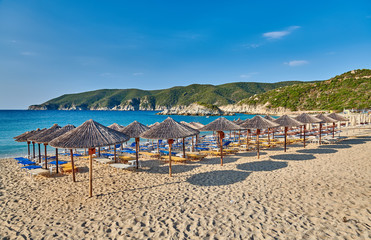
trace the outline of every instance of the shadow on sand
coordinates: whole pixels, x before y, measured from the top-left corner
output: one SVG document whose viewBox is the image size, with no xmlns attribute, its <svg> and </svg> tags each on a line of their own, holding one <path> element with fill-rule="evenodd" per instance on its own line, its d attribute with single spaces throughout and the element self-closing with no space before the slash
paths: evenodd
<svg viewBox="0 0 371 240">
<path fill-rule="evenodd" d="M 283 168 L 288 166 L 288 163 L 286 162 L 280 162 L 272 161 L 268 160 L 270 161 L 263 161 L 246 163 L 237 165 L 237 169 L 243 170 L 246 171 L 271 171 Z"/>
<path fill-rule="evenodd" d="M 341 141 L 341 144 L 363 144 L 367 142 L 368 141 L 370 141 L 370 139 L 362 138 L 358 138 L 354 139 L 348 139 Z"/>
<path fill-rule="evenodd" d="M 194 185 L 203 186 L 217 186 L 228 185 L 243 181 L 244 180 L 252 173 L 250 172 L 245 172 L 230 170 L 224 170 L 220 171 L 216 171 L 201 173 L 194 175 L 187 179 L 187 182 Z"/>
<path fill-rule="evenodd" d="M 257 153 L 256 151 L 253 151 L 249 152 L 245 152 L 237 153 L 236 156 L 247 157 L 257 157 Z M 261 151 L 265 151 L 265 148 L 264 150 L 260 150 L 260 156 L 267 155 L 267 153 Z"/>
<path fill-rule="evenodd" d="M 346 144 L 332 144 L 330 145 L 320 145 L 319 148 L 323 148 L 334 149 L 342 149 L 351 148 L 351 146 Z"/>
<path fill-rule="evenodd" d="M 211 164 L 209 165 L 216 164 L 220 164 L 221 162 L 220 157 L 214 157 L 212 158 L 204 158 L 204 159 L 197 162 L 197 164 Z M 238 160 L 237 158 L 233 158 L 229 156 L 225 157 L 223 157 L 223 164 L 226 164 L 234 162 Z"/>
<path fill-rule="evenodd" d="M 311 154 L 281 154 L 279 155 L 270 156 L 270 158 L 278 160 L 288 160 L 297 161 L 312 160 L 316 157 Z"/>
<path fill-rule="evenodd" d="M 305 149 L 297 150 L 296 152 L 300 153 L 309 154 L 329 154 L 338 152 L 337 150 L 333 149 L 322 148 L 318 148 L 316 149 Z"/>
<path fill-rule="evenodd" d="M 173 174 L 182 173 L 186 172 L 191 171 L 196 168 L 200 166 L 201 165 L 188 165 L 172 164 L 172 172 Z M 169 168 L 168 164 L 164 165 L 155 167 L 151 167 L 150 169 L 144 171 L 151 173 L 169 174 Z"/>
</svg>

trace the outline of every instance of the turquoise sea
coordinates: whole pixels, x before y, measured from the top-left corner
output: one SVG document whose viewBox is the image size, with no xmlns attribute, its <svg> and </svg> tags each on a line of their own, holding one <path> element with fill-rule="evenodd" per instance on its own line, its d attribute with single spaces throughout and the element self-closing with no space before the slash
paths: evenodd
<svg viewBox="0 0 371 240">
<path fill-rule="evenodd" d="M 61 126 L 72 124 L 77 127 L 87 120 L 92 119 L 106 126 L 116 123 L 125 126 L 136 120 L 146 125 L 148 125 L 165 120 L 169 116 L 160 115 L 156 115 L 157 112 L 151 111 L 41 111 L 19 110 L 0 110 L 0 158 L 19 156 L 23 156 L 27 154 L 27 144 L 15 142 L 13 137 L 21 134 L 27 131 L 33 130 L 37 128 L 49 128 L 55 123 Z M 177 121 L 183 121 L 190 122 L 195 121 L 207 124 L 219 117 L 186 116 L 181 116 L 171 115 L 172 118 Z M 252 118 L 255 115 L 237 114 L 234 116 L 226 116 L 227 119 L 231 120 L 239 118 L 244 119 Z"/>
</svg>

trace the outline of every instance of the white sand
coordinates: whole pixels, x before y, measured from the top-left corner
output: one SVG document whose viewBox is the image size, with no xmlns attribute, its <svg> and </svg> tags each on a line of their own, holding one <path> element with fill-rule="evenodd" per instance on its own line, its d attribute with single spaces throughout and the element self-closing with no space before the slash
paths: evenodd
<svg viewBox="0 0 371 240">
<path fill-rule="evenodd" d="M 220 166 L 219 159 L 215 158 L 187 164 L 178 164 L 173 167 L 173 178 L 168 178 L 168 164 L 159 165 L 156 160 L 142 161 L 143 169 L 137 172 L 117 170 L 105 165 L 94 163 L 94 198 L 88 198 L 88 172 L 86 160 L 78 160 L 77 164 L 84 171 L 77 174 L 77 182 L 73 184 L 71 175 L 60 175 L 49 178 L 39 177 L 31 180 L 12 159 L 0 159 L 0 236 L 12 239 L 84 239 L 221 239 L 369 239 L 371 235 L 370 207 L 371 203 L 371 135 L 369 131 L 364 137 L 354 138 L 339 144 L 320 147 L 311 143 L 305 150 L 300 146 L 290 146 L 286 154 L 281 150 L 264 150 L 260 160 L 251 152 L 226 157 L 224 166 Z"/>
</svg>

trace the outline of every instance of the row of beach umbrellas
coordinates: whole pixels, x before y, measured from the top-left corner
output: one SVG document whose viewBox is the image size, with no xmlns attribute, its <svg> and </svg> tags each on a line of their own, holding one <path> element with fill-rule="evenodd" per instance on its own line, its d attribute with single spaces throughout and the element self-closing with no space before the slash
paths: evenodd
<svg viewBox="0 0 371 240">
<path fill-rule="evenodd" d="M 45 168 L 47 168 L 47 144 L 56 148 L 56 161 L 58 165 L 58 148 L 66 149 L 70 149 L 72 169 L 73 181 L 75 181 L 75 173 L 73 157 L 73 149 L 89 149 L 89 196 L 92 197 L 92 182 L 93 178 L 92 163 L 92 156 L 95 152 L 96 148 L 113 145 L 121 144 L 127 141 L 131 138 L 135 138 L 137 167 L 138 165 L 139 138 L 152 139 L 167 139 L 169 146 L 169 175 L 172 176 L 171 167 L 171 152 L 174 139 L 183 139 L 184 144 L 184 138 L 196 136 L 202 131 L 216 131 L 219 136 L 221 164 L 223 166 L 223 145 L 224 131 L 234 131 L 248 129 L 257 129 L 257 136 L 258 156 L 259 158 L 259 134 L 261 129 L 268 129 L 280 126 L 285 127 L 285 142 L 286 144 L 287 131 L 287 127 L 300 126 L 313 122 L 320 123 L 320 130 L 322 123 L 327 122 L 344 121 L 341 116 L 333 115 L 334 119 L 320 114 L 317 118 L 310 116 L 303 115 L 303 114 L 294 119 L 286 115 L 279 118 L 271 120 L 257 116 L 251 119 L 245 121 L 241 121 L 237 124 L 222 117 L 219 118 L 204 126 L 198 123 L 183 124 L 176 121 L 169 117 L 161 123 L 156 123 L 152 127 L 148 127 L 136 121 L 125 127 L 115 124 L 106 127 L 101 124 L 91 120 L 85 122 L 77 128 L 71 125 L 64 126 L 63 128 L 55 124 L 51 128 L 45 129 L 39 129 L 21 134 L 14 139 L 19 142 L 27 142 L 28 146 L 28 153 L 30 157 L 30 143 L 32 142 L 34 150 L 33 154 L 35 158 L 35 143 L 39 144 L 39 161 L 41 161 L 40 156 L 40 144 L 44 144 L 45 148 Z"/>
</svg>

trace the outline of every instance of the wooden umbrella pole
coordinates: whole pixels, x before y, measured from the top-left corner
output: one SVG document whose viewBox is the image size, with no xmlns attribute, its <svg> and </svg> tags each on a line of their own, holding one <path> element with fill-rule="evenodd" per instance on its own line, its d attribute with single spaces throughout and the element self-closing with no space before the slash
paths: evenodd
<svg viewBox="0 0 371 240">
<path fill-rule="evenodd" d="M 98 154 L 100 158 L 101 156 L 100 146 L 98 149 Z"/>
<path fill-rule="evenodd" d="M 158 139 L 157 148 L 157 153 L 159 153 L 159 149 L 160 141 Z"/>
<path fill-rule="evenodd" d="M 92 197 L 93 187 L 93 168 L 92 170 L 93 163 L 92 165 L 93 160 L 91 152 L 89 154 L 89 197 Z"/>
<path fill-rule="evenodd" d="M 30 143 L 31 142 L 27 141 L 28 149 L 28 158 L 30 159 L 31 158 L 30 151 Z"/>
<path fill-rule="evenodd" d="M 306 141 L 305 143 L 306 129 L 306 125 L 304 125 L 303 128 L 303 137 L 304 147 L 305 149 L 305 145 Z"/>
<path fill-rule="evenodd" d="M 59 173 L 58 166 L 58 148 L 56 148 L 56 173 Z"/>
<path fill-rule="evenodd" d="M 140 142 L 139 138 L 135 138 L 136 146 L 136 167 L 138 170 L 139 160 L 139 140 Z"/>
<path fill-rule="evenodd" d="M 169 147 L 169 176 L 172 177 L 172 173 L 171 158 L 172 154 L 171 154 L 173 139 L 169 139 L 168 141 Z"/>
<path fill-rule="evenodd" d="M 268 143 L 270 146 L 270 128 L 268 128 Z"/>
<path fill-rule="evenodd" d="M 286 152 L 287 138 L 287 131 L 288 127 L 284 127 L 285 138 L 284 141 L 284 152 Z"/>
<path fill-rule="evenodd" d="M 47 164 L 47 144 L 44 144 L 45 150 L 45 169 L 48 169 Z"/>
<path fill-rule="evenodd" d="M 260 129 L 258 129 L 256 130 L 256 134 L 257 148 L 257 154 L 259 160 L 260 157 L 260 150 L 259 139 Z"/>
<path fill-rule="evenodd" d="M 192 152 L 196 151 L 194 149 L 194 136 L 192 136 Z"/>
<path fill-rule="evenodd" d="M 116 149 L 116 145 L 114 145 L 114 162 L 117 163 L 117 158 Z"/>
<path fill-rule="evenodd" d="M 182 138 L 183 142 L 182 151 L 183 149 L 183 158 L 185 158 L 185 138 Z"/>
<path fill-rule="evenodd" d="M 73 149 L 70 149 L 71 161 L 72 168 L 72 172 L 73 182 L 76 182 L 75 175 L 74 159 L 73 156 Z"/>
<path fill-rule="evenodd" d="M 333 135 L 332 133 L 334 139 L 334 134 L 335 126 L 335 122 L 333 122 L 333 133 L 332 131 Z"/>
<path fill-rule="evenodd" d="M 33 146 L 33 158 L 35 158 L 35 142 L 32 142 Z"/>
<path fill-rule="evenodd" d="M 322 123 L 320 123 L 319 131 L 320 129 L 319 136 L 319 145 L 321 145 L 321 137 L 322 127 Z"/>
<path fill-rule="evenodd" d="M 40 164 L 41 162 L 41 148 L 40 144 L 41 146 L 40 142 L 38 145 L 38 149 L 39 157 L 38 155 L 39 161 Z"/>
<path fill-rule="evenodd" d="M 246 151 L 250 150 L 249 149 L 249 134 L 250 130 L 248 129 L 246 133 Z"/>
<path fill-rule="evenodd" d="M 241 143 L 241 130 L 238 130 L 238 145 L 242 144 Z"/>
<path fill-rule="evenodd" d="M 220 144 L 220 148 L 221 162 L 221 166 L 223 166 L 223 143 L 224 133 L 225 132 L 221 131 L 219 133 Z"/>
</svg>

